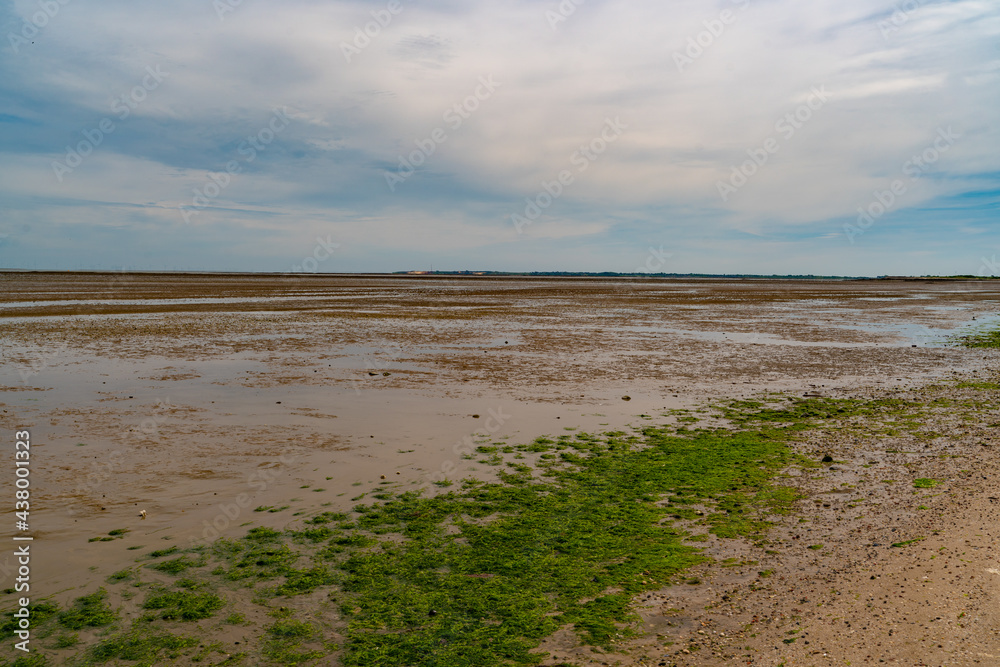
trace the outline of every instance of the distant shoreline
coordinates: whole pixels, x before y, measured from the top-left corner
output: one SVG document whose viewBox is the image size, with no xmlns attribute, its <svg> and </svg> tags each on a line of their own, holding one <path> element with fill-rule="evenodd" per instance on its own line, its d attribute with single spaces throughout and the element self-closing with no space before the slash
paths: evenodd
<svg viewBox="0 0 1000 667">
<path fill-rule="evenodd" d="M 979 282 L 1000 280 L 1000 276 L 979 276 L 967 275 L 945 276 L 842 276 L 783 274 L 722 274 L 700 273 L 643 273 L 542 271 L 534 272 L 468 271 L 405 271 L 369 273 L 277 272 L 167 270 L 122 270 L 104 269 L 82 270 L 30 269 L 0 268 L 0 274 L 78 275 L 116 275 L 129 274 L 155 276 L 221 276 L 267 278 L 305 278 L 309 279 L 332 278 L 432 278 L 439 277 L 477 279 L 516 278 L 570 278 L 693 280 L 826 281 L 926 281 Z"/>
</svg>

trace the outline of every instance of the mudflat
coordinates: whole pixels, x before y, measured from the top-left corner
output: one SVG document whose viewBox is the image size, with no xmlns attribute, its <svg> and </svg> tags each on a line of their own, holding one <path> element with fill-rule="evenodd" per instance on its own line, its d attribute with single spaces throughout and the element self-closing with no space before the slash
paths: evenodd
<svg viewBox="0 0 1000 667">
<path fill-rule="evenodd" d="M 879 664 L 924 665 L 1000 664 L 997 444 L 1000 410 L 996 347 L 961 347 L 948 341 L 973 328 L 1000 328 L 1000 285 L 990 281 L 831 281 L 170 274 L 28 273 L 0 273 L 0 429 L 11 453 L 5 488 L 13 490 L 13 434 L 31 431 L 32 596 L 55 606 L 40 613 L 33 648 L 53 664 L 142 664 L 296 664 L 398 664 L 408 647 L 381 648 L 376 637 L 429 633 L 421 664 L 460 664 L 462 629 L 441 635 L 439 610 L 420 623 L 373 615 L 353 568 L 385 534 L 398 544 L 424 536 L 410 524 L 452 501 L 464 478 L 489 485 L 578 484 L 595 460 L 670 467 L 671 456 L 632 459 L 626 449 L 672 452 L 683 442 L 738 431 L 781 446 L 759 456 L 769 482 L 737 478 L 716 491 L 692 482 L 697 498 L 685 501 L 679 476 L 649 479 L 650 493 L 631 500 L 663 509 L 655 524 L 673 526 L 677 561 L 637 571 L 642 584 L 613 580 L 596 600 L 627 598 L 627 617 L 554 607 L 546 616 L 571 618 L 543 637 L 515 634 L 520 648 L 503 653 L 492 635 L 476 646 L 478 664 L 522 664 L 543 653 L 542 664 L 767 665 Z M 275 556 L 284 548 L 299 558 L 248 579 L 236 576 L 239 558 L 264 558 L 245 541 L 251 529 Z M 399 529 L 358 504 L 416 503 L 416 492 L 439 505 L 410 507 Z M 129 651 L 117 649 L 143 621 L 178 639 Z M 210 596 L 190 619 L 157 611 L 186 595 Z M 321 571 L 309 548 L 316 536 L 336 547 L 312 586 L 296 573 Z M 87 606 L 110 610 L 106 623 L 75 622 L 69 611 Z M 465 540 L 494 515 L 441 530 Z M 500 587 L 505 574 L 466 571 L 466 580 Z M 11 548 L 0 559 L 6 582 L 14 582 L 15 559 Z M 595 564 L 595 582 L 629 558 Z M 0 605 L 13 610 L 19 594 L 7 591 Z M 10 641 L 0 656 L 19 658 Z"/>
</svg>

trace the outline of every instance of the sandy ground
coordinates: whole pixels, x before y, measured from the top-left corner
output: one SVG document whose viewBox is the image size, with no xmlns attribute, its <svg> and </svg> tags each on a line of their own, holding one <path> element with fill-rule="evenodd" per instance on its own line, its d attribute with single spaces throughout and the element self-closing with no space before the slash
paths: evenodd
<svg viewBox="0 0 1000 667">
<path fill-rule="evenodd" d="M 1000 441 L 1000 410 L 994 396 L 993 409 L 973 421 L 946 411 L 923 424 L 941 435 L 930 440 L 900 434 L 871 439 L 835 433 L 814 433 L 799 449 L 813 460 L 835 459 L 818 470 L 785 481 L 807 494 L 793 515 L 779 518 L 765 545 L 711 538 L 707 550 L 717 562 L 687 574 L 699 578 L 697 585 L 677 585 L 642 597 L 637 603 L 647 635 L 626 645 L 620 654 L 595 656 L 590 650 L 571 647 L 566 636 L 548 646 L 561 658 L 577 664 L 679 665 L 832 665 L 885 664 L 935 666 L 1000 664 Z M 828 393 L 859 398 L 928 399 L 921 391 L 854 390 Z M 915 489 L 912 482 L 919 477 L 942 482 L 929 489 Z M 975 400 L 975 393 L 947 388 L 947 395 Z M 1000 373 L 988 377 L 995 384 Z"/>
<path fill-rule="evenodd" d="M 851 282 L 473 279 L 307 276 L 298 277 L 0 273 L 0 432 L 10 442 L 16 429 L 29 427 L 34 441 L 32 531 L 36 538 L 35 582 L 62 602 L 135 560 L 129 546 L 179 543 L 244 532 L 246 522 L 283 527 L 299 512 L 347 508 L 385 474 L 407 488 L 426 488 L 433 476 L 490 475 L 456 454 L 463 444 L 481 438 L 523 441 L 572 429 L 597 431 L 666 420 L 666 410 L 769 390 L 842 396 L 914 391 L 931 381 L 997 369 L 997 354 L 935 345 L 960 327 L 1000 320 L 1000 287 L 982 282 L 880 281 Z M 554 658 L 597 664 L 870 664 L 933 665 L 1000 664 L 998 601 L 996 444 L 990 418 L 979 424 L 952 424 L 937 447 L 958 459 L 865 451 L 833 437 L 803 447 L 835 456 L 837 469 L 797 482 L 823 502 L 804 502 L 798 519 L 775 530 L 769 554 L 751 545 L 709 543 L 710 554 L 748 564 L 705 569 L 699 585 L 674 586 L 639 602 L 649 633 L 616 656 L 576 651 L 562 635 L 549 642 Z M 917 463 L 949 483 L 924 494 L 878 480 L 912 474 Z M 122 541 L 89 543 L 88 539 L 126 526 L 133 531 Z M 927 538 L 905 549 L 889 547 L 896 534 Z M 13 578 L 10 554 L 1 555 L 0 568 L 6 582 Z M 849 501 L 868 493 L 865 508 L 848 507 Z M 282 512 L 252 512 L 258 506 L 289 507 Z"/>
</svg>

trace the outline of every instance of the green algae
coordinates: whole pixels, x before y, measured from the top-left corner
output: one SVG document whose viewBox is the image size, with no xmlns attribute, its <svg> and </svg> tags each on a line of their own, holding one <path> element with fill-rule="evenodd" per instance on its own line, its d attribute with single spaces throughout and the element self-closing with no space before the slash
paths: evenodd
<svg viewBox="0 0 1000 667">
<path fill-rule="evenodd" d="M 149 554 L 154 558 L 177 554 L 175 561 L 215 567 L 175 583 L 183 591 L 155 588 L 145 603 L 158 614 L 142 621 L 145 635 L 134 628 L 79 648 L 78 664 L 99 664 L 99 660 L 157 660 L 191 659 L 197 643 L 159 628 L 160 623 L 186 621 L 182 609 L 214 615 L 229 603 L 198 586 L 230 586 L 248 590 L 257 605 L 316 593 L 317 610 L 329 605 L 338 612 L 334 624 L 273 612 L 279 621 L 265 628 L 250 623 L 246 630 L 256 638 L 249 658 L 268 664 L 306 664 L 336 653 L 340 665 L 391 665 L 533 665 L 545 660 L 536 647 L 559 628 L 571 627 L 582 642 L 608 651 L 637 631 L 631 604 L 638 594 L 672 584 L 701 581 L 685 572 L 708 559 L 700 549 L 707 532 L 722 538 L 743 537 L 763 544 L 774 515 L 791 512 L 799 494 L 776 481 L 789 467 L 816 468 L 819 464 L 794 453 L 791 446 L 809 430 L 876 438 L 890 432 L 937 438 L 924 424 L 936 410 L 972 420 L 991 406 L 987 401 L 944 394 L 957 387 L 929 387 L 919 400 L 889 399 L 775 398 L 722 404 L 716 411 L 732 425 L 726 429 L 648 426 L 632 433 L 566 434 L 521 445 L 481 445 L 479 453 L 496 466 L 496 483 L 470 479 L 439 486 L 434 495 L 380 488 L 373 503 L 355 506 L 351 512 L 321 512 L 282 532 L 260 526 L 238 539 L 219 539 L 194 560 L 173 548 Z M 56 622 L 57 607 L 41 624 Z M 925 489 L 926 478 L 917 478 L 913 486 Z M 958 389 L 989 390 L 971 383 Z M 227 618 L 246 619 L 234 610 Z M 910 546 L 919 538 L 892 545 Z"/>
<path fill-rule="evenodd" d="M 996 328 L 987 328 L 983 327 L 952 337 L 949 342 L 955 345 L 970 348 L 996 348 L 1000 347 L 1000 329 Z"/>
</svg>

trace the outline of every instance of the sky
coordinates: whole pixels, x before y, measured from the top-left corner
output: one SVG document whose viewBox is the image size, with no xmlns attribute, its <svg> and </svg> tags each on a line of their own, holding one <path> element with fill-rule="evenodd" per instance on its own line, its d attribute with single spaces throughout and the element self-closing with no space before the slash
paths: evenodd
<svg viewBox="0 0 1000 667">
<path fill-rule="evenodd" d="M 853 275 L 1000 274 L 1000 4 L 994 1 L 776 0 L 508 0 L 502 3 L 473 0 L 173 0 L 169 3 L 114 0 L 1 0 L 0 22 L 0 268 L 348 272 L 423 270 L 576 271 Z"/>
</svg>

